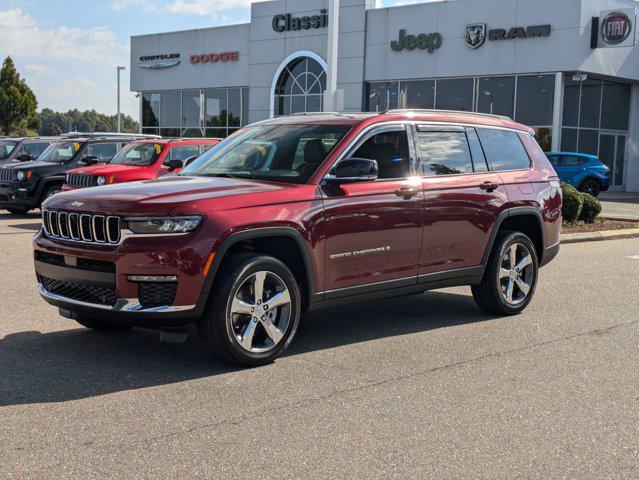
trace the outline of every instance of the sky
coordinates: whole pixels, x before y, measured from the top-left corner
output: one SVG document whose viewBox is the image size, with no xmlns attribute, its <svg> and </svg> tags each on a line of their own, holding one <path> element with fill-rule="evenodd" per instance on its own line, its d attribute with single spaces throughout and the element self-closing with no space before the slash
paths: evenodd
<svg viewBox="0 0 639 480">
<path fill-rule="evenodd" d="M 138 118 L 138 101 L 129 90 L 129 37 L 133 35 L 216 26 L 249 21 L 251 0 L 0 0 L 0 62 L 8 55 L 12 57 L 20 73 L 34 91 L 39 102 L 38 109 L 51 108 L 57 111 L 94 109 L 101 113 L 116 114 L 116 65 L 127 66 L 122 76 L 122 112 Z M 377 0 L 380 7 L 424 2 L 429 0 Z"/>
</svg>

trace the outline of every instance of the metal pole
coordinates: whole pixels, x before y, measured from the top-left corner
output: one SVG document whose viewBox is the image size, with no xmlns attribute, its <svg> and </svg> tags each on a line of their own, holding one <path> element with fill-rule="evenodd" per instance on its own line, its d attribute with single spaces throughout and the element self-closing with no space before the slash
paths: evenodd
<svg viewBox="0 0 639 480">
<path fill-rule="evenodd" d="M 337 71 L 338 49 L 339 21 L 339 0 L 328 0 L 328 14 L 329 16 L 327 48 L 327 79 L 326 92 L 324 106 L 324 111 L 335 111 L 337 108 L 336 102 L 337 86 Z"/>
<path fill-rule="evenodd" d="M 121 133 L 121 121 L 120 96 L 120 74 L 121 70 L 123 70 L 126 68 L 123 66 L 117 66 L 117 133 Z"/>
</svg>

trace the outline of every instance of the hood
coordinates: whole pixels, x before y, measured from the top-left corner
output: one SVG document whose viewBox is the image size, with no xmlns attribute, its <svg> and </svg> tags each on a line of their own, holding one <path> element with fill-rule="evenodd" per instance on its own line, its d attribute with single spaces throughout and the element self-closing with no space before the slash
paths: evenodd
<svg viewBox="0 0 639 480">
<path fill-rule="evenodd" d="M 69 171 L 70 174 L 88 174 L 97 176 L 116 175 L 133 171 L 137 171 L 148 168 L 148 166 L 136 166 L 117 164 L 100 164 L 98 165 L 92 165 L 84 167 L 80 167 Z"/>
<path fill-rule="evenodd" d="M 169 176 L 147 181 L 129 182 L 64 192 L 49 198 L 45 203 L 45 207 L 87 212 L 108 213 L 123 215 L 172 215 L 193 213 L 207 211 L 277 203 L 284 200 L 280 196 L 284 192 L 294 190 L 308 190 L 310 195 L 316 188 L 309 185 L 296 185 L 255 181 L 246 179 Z"/>
<path fill-rule="evenodd" d="M 2 168 L 18 169 L 22 170 L 27 169 L 31 170 L 46 169 L 52 169 L 57 168 L 64 167 L 65 164 L 60 163 L 31 161 L 26 162 L 22 161 L 15 161 L 15 160 L 5 164 L 0 164 L 1 169 Z"/>
</svg>

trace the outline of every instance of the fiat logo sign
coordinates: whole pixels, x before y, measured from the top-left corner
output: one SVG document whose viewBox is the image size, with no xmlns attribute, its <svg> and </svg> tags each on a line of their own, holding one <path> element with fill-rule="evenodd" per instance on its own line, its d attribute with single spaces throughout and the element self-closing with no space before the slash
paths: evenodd
<svg viewBox="0 0 639 480">
<path fill-rule="evenodd" d="M 604 18 L 602 25 L 602 37 L 604 41 L 610 45 L 618 45 L 627 40 L 632 30 L 632 23 L 629 17 L 625 14 L 621 12 L 612 12 Z"/>
</svg>

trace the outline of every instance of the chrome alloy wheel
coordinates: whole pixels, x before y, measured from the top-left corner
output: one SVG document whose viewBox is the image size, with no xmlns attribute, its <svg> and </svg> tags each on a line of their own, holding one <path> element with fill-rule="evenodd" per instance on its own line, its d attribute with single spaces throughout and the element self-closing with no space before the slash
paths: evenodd
<svg viewBox="0 0 639 480">
<path fill-rule="evenodd" d="M 235 338 L 240 347 L 252 353 L 265 353 L 275 348 L 283 339 L 287 331 L 291 318 L 291 298 L 290 293 L 283 280 L 273 272 L 265 271 L 258 271 L 247 278 L 235 292 L 231 306 L 228 320 L 232 329 Z"/>
<path fill-rule="evenodd" d="M 535 272 L 531 253 L 527 247 L 520 243 L 514 243 L 507 248 L 502 254 L 498 276 L 498 284 L 501 296 L 507 303 L 514 306 L 520 304 L 525 301 L 528 296 L 533 285 Z"/>
</svg>

